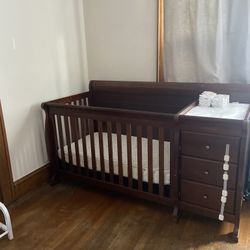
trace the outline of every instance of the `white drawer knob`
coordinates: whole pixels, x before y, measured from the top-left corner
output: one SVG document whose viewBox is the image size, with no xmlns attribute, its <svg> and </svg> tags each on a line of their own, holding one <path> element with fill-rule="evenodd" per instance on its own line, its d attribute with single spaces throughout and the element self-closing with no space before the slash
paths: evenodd
<svg viewBox="0 0 250 250">
<path fill-rule="evenodd" d="M 211 148 L 209 147 L 211 146 L 207 145 L 204 147 L 208 150 Z"/>
<path fill-rule="evenodd" d="M 206 193 L 203 197 L 204 199 L 208 199 L 208 195 L 207 197 Z"/>
<path fill-rule="evenodd" d="M 203 174 L 208 175 L 209 173 L 209 171 L 207 170 L 203 172 L 205 173 Z"/>
</svg>

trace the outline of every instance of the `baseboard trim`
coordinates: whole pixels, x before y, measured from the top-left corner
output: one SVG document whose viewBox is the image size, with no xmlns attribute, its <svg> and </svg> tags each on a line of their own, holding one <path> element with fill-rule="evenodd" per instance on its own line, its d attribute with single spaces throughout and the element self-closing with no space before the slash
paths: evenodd
<svg viewBox="0 0 250 250">
<path fill-rule="evenodd" d="M 49 181 L 49 164 L 48 164 L 44 166 L 27 175 L 20 179 L 14 182 L 14 199 L 17 199 L 31 191 L 39 187 L 43 184 Z"/>
</svg>

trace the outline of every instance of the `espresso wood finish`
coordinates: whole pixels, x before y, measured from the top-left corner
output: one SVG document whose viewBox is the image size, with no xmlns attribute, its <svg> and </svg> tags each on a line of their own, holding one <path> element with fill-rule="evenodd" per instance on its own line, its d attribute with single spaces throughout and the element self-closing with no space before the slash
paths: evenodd
<svg viewBox="0 0 250 250">
<path fill-rule="evenodd" d="M 14 196 L 13 181 L 11 169 L 10 159 L 9 155 L 8 146 L 5 128 L 3 115 L 2 111 L 1 102 L 0 103 L 0 201 L 4 202 L 8 204 L 9 203 L 13 200 Z"/>
<path fill-rule="evenodd" d="M 223 167 L 226 144 L 230 145 L 229 155 L 230 155 L 229 167 L 228 196 L 225 206 L 224 219 L 234 223 L 234 231 L 232 237 L 237 243 L 238 239 L 240 217 L 239 217 L 243 194 L 243 187 L 244 179 L 241 179 L 246 172 L 247 156 L 248 150 L 249 126 L 248 124 L 249 110 L 244 120 L 217 119 L 202 117 L 202 118 L 183 115 L 179 117 L 181 140 L 180 155 L 181 159 L 179 167 L 179 175 L 181 180 L 180 184 L 179 203 L 179 207 L 183 209 L 214 218 L 219 217 L 221 205 L 221 201 L 223 186 L 223 176 L 224 172 Z"/>
<path fill-rule="evenodd" d="M 196 205 L 215 210 L 219 213 L 220 208 L 221 204 L 221 193 L 222 189 L 220 188 L 208 185 L 190 181 L 184 180 L 182 180 L 181 185 L 181 197 L 182 201 L 191 203 Z M 226 202 L 225 211 L 228 213 L 233 214 L 234 212 L 234 206 L 235 202 L 234 200 L 235 192 L 230 190 L 228 192 L 227 204 Z"/>
<path fill-rule="evenodd" d="M 181 143 L 182 150 L 182 154 L 185 155 L 194 156 L 214 160 L 223 161 L 225 152 L 225 145 L 228 144 L 230 145 L 230 162 L 237 163 L 238 159 L 238 154 L 240 141 L 240 137 L 235 137 L 223 136 L 211 134 L 205 134 L 185 131 L 181 133 L 182 140 L 181 138 L 182 144 Z"/>
<path fill-rule="evenodd" d="M 249 131 L 248 121 L 249 111 L 243 121 L 226 119 L 204 118 L 185 116 L 186 112 L 196 105 L 200 93 L 204 90 L 210 90 L 231 95 L 231 101 L 250 103 L 250 86 L 238 84 L 237 87 L 232 84 L 172 83 L 163 84 L 135 82 L 90 81 L 89 92 L 44 103 L 42 107 L 46 112 L 46 140 L 51 166 L 51 178 L 54 182 L 60 178 L 92 184 L 99 187 L 131 195 L 136 197 L 176 207 L 174 212 L 177 216 L 180 209 L 218 219 L 220 207 L 220 194 L 222 190 L 222 168 L 226 144 L 230 144 L 229 196 L 225 212 L 225 220 L 235 224 L 233 237 L 237 241 L 245 171 L 247 159 Z M 153 139 L 158 141 L 158 149 L 159 184 L 153 183 L 153 152 L 157 149 L 153 147 Z M 138 179 L 133 178 L 132 164 L 133 160 L 132 135 L 136 143 L 137 169 Z M 103 133 L 107 133 L 108 147 L 108 174 L 105 169 L 103 138 Z M 165 185 L 164 170 L 165 159 L 170 161 L 170 186 Z M 77 141 L 81 137 L 82 141 L 84 166 L 80 166 L 80 162 Z M 68 160 L 69 164 L 65 164 L 63 152 L 60 159 L 58 152 L 66 145 L 68 149 Z M 143 169 L 146 160 L 149 173 L 147 182 L 143 180 Z M 170 142 L 170 159 L 166 158 L 164 147 L 166 141 Z M 96 145 L 99 145 L 98 151 L 100 155 L 100 168 L 97 170 L 96 157 Z M 142 154 L 142 139 L 147 139 L 147 154 Z M 118 161 L 118 172 L 114 173 L 114 154 L 116 150 Z M 124 159 L 127 163 L 127 177 L 123 177 L 123 165 Z M 90 136 L 90 149 L 86 145 L 86 136 Z M 72 142 L 76 151 L 75 159 L 70 146 Z M 126 137 L 126 149 L 122 141 L 122 135 Z M 127 150 L 127 160 L 123 156 L 123 150 Z M 115 137 L 117 147 L 114 151 L 113 145 Z M 91 158 L 88 162 L 87 155 L 91 151 Z"/>
<path fill-rule="evenodd" d="M 17 199 L 25 195 L 31 191 L 36 189 L 40 187 L 44 184 L 49 182 L 49 165 L 46 165 L 36 170 L 22 178 L 14 182 L 14 198 Z"/>
<path fill-rule="evenodd" d="M 222 177 L 224 172 L 222 167 L 224 163 L 220 162 L 214 161 L 197 158 L 192 157 L 182 156 L 181 159 L 181 170 L 182 178 L 189 180 L 203 183 L 221 187 L 223 186 L 223 181 L 221 177 L 221 175 Z M 228 181 L 228 187 L 233 190 L 236 188 L 237 174 L 237 165 L 233 164 L 230 164 L 229 175 L 230 177 Z"/>
</svg>

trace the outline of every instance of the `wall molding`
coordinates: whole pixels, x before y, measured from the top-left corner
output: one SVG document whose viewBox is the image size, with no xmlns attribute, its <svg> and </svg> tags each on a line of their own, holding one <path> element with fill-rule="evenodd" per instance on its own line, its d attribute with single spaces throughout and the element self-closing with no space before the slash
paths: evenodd
<svg viewBox="0 0 250 250">
<path fill-rule="evenodd" d="M 38 188 L 43 184 L 48 182 L 49 180 L 49 164 L 46 164 L 46 165 L 36 170 L 20 179 L 14 182 L 14 199 L 17 199 L 29 192 Z"/>
</svg>

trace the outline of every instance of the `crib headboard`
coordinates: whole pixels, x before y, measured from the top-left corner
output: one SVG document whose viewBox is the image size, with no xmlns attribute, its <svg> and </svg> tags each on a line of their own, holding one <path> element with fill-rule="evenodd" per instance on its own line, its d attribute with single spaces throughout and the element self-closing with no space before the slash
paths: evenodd
<svg viewBox="0 0 250 250">
<path fill-rule="evenodd" d="M 200 91 L 200 85 L 191 83 L 182 85 L 182 84 L 171 83 L 165 84 L 158 84 L 154 82 L 135 82 L 101 81 L 90 81 L 91 105 L 94 106 L 106 107 L 115 108 L 120 108 L 134 110 L 140 110 L 158 112 L 172 113 L 176 113 L 189 104 L 196 100 L 198 95 Z"/>
<path fill-rule="evenodd" d="M 122 108 L 136 110 L 171 113 L 176 113 L 189 104 L 197 100 L 201 92 L 207 90 L 213 91 L 217 93 L 230 94 L 231 98 L 230 102 L 235 102 L 250 103 L 250 85 L 246 84 L 232 84 L 210 83 L 183 83 L 185 82 L 177 83 L 169 82 L 165 83 L 147 82 L 137 82 L 115 81 L 98 81 L 92 80 L 89 86 L 91 97 L 91 105 L 95 106 L 115 108 Z"/>
</svg>

